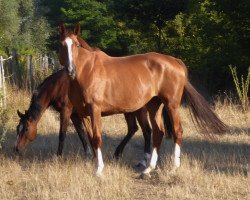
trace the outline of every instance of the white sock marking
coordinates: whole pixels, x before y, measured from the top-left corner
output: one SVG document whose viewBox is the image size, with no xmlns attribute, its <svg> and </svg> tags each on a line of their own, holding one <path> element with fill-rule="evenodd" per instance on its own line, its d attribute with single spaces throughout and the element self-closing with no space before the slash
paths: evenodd
<svg viewBox="0 0 250 200">
<path fill-rule="evenodd" d="M 158 157 L 157 149 L 154 147 L 152 153 L 149 166 L 143 171 L 144 174 L 148 174 L 154 169 L 155 169 L 157 163 Z"/>
<path fill-rule="evenodd" d="M 180 167 L 180 150 L 181 152 L 180 147 L 176 142 L 175 144 L 174 159 L 174 164 L 176 168 Z"/>
<path fill-rule="evenodd" d="M 150 166 L 153 168 L 151 169 L 155 169 L 158 158 L 157 149 L 155 148 L 153 148 L 152 157 L 151 155 Z"/>
<path fill-rule="evenodd" d="M 103 167 L 104 169 L 104 164 L 102 156 L 102 153 L 99 147 L 96 151 L 97 159 L 97 169 L 96 174 L 97 176 L 101 176 L 102 175 Z"/>
</svg>

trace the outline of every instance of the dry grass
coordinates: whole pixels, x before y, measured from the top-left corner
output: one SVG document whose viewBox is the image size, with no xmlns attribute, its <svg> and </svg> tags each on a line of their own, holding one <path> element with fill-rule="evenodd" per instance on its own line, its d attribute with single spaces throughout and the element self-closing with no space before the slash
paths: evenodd
<svg viewBox="0 0 250 200">
<path fill-rule="evenodd" d="M 117 115 L 103 118 L 103 151 L 105 164 L 104 177 L 100 179 L 94 176 L 95 164 L 83 156 L 83 151 L 77 135 L 71 126 L 67 137 L 63 157 L 59 159 L 55 155 L 57 148 L 59 123 L 57 114 L 49 110 L 45 113 L 39 126 L 39 137 L 28 148 L 22 157 L 16 158 L 12 152 L 12 147 L 15 141 L 15 127 L 17 123 L 16 108 L 21 108 L 22 112 L 28 106 L 29 100 L 27 94 L 16 91 L 9 94 L 9 100 L 11 119 L 8 124 L 9 130 L 6 140 L 0 153 L 0 199 L 126 199 L 250 199 L 249 163 L 250 147 L 250 135 L 249 131 L 250 113 L 244 114 L 237 110 L 237 106 L 216 103 L 216 112 L 225 122 L 234 128 L 232 132 L 215 141 L 211 141 L 198 134 L 186 108 L 181 109 L 184 133 L 184 141 L 182 151 L 182 165 L 175 175 L 170 175 L 171 164 L 171 157 L 173 150 L 173 141 L 164 140 L 161 149 L 159 167 L 154 173 L 150 180 L 139 179 L 139 173 L 134 166 L 143 154 L 143 143 L 141 131 L 138 132 L 125 149 L 123 157 L 119 162 L 115 162 L 112 157 L 115 148 L 126 133 L 126 125 L 122 115 Z"/>
</svg>

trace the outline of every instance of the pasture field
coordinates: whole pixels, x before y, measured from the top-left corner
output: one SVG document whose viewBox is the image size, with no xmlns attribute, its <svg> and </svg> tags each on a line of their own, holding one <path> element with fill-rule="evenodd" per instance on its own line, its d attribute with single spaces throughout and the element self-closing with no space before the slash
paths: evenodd
<svg viewBox="0 0 250 200">
<path fill-rule="evenodd" d="M 12 152 L 16 136 L 15 128 L 18 122 L 18 117 L 16 113 L 17 108 L 23 111 L 29 107 L 29 95 L 23 92 L 12 90 L 7 98 L 10 117 L 7 126 L 9 130 L 0 153 L 0 199 L 7 200 L 37 199 L 42 200 L 49 199 L 73 200 L 84 199 L 88 200 L 93 199 L 151 199 L 225 199 L 250 199 L 249 163 L 250 159 L 250 112 L 243 114 L 238 107 L 227 101 L 223 103 L 215 102 L 215 109 L 222 120 L 232 127 L 231 132 L 214 140 L 210 140 L 199 134 L 192 121 L 187 108 L 181 107 L 181 114 L 184 133 L 181 161 L 181 166 L 175 174 L 170 174 L 172 163 L 173 141 L 164 139 L 161 147 L 160 158 L 157 169 L 152 174 L 151 179 L 144 180 L 139 178 L 140 172 L 135 166 L 143 155 L 143 140 L 141 130 L 139 130 L 126 147 L 122 157 L 118 162 L 113 159 L 113 154 L 117 145 L 125 135 L 127 130 L 123 115 L 116 115 L 103 118 L 103 154 L 105 165 L 104 174 L 102 178 L 95 177 L 95 163 L 83 156 L 83 149 L 72 124 L 68 131 L 62 158 L 56 157 L 59 125 L 58 114 L 51 110 L 47 110 L 43 116 L 39 125 L 37 138 L 27 149 L 22 156 L 16 157 Z"/>
</svg>

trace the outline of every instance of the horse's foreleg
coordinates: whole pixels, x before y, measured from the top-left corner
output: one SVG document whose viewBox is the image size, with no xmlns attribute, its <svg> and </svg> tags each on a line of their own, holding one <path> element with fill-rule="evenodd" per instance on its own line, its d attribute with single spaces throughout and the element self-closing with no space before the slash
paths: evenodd
<svg viewBox="0 0 250 200">
<path fill-rule="evenodd" d="M 84 150 L 84 151 L 87 156 L 91 156 L 91 151 L 88 144 L 86 137 L 86 135 L 84 129 L 82 125 L 82 121 L 78 115 L 77 113 L 72 113 L 70 117 L 73 123 L 75 128 L 82 143 Z"/>
<path fill-rule="evenodd" d="M 125 118 L 127 124 L 128 132 L 127 134 L 121 142 L 116 149 L 114 156 L 116 159 L 120 159 L 119 158 L 122 153 L 125 146 L 135 133 L 138 129 L 138 127 L 136 123 L 136 121 L 135 114 L 133 113 L 126 113 L 124 114 Z"/>
<path fill-rule="evenodd" d="M 102 144 L 101 131 L 101 111 L 98 106 L 94 105 L 92 105 L 91 121 L 92 125 L 93 135 L 92 143 L 97 157 L 97 168 L 96 175 L 101 177 L 102 173 L 104 167 L 104 164 L 102 156 L 101 148 Z"/>
<path fill-rule="evenodd" d="M 69 122 L 71 111 L 67 109 L 63 109 L 60 113 L 60 125 L 59 138 L 59 142 L 57 154 L 59 156 L 63 155 L 62 154 L 63 149 L 64 145 L 64 141 L 66 137 L 66 133 Z"/>
</svg>

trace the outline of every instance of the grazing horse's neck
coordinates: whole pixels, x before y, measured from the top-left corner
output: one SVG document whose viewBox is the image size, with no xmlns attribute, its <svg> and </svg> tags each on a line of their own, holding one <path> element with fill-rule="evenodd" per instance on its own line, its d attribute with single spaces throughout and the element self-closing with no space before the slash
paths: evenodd
<svg viewBox="0 0 250 200">
<path fill-rule="evenodd" d="M 44 109 L 38 98 L 38 94 L 33 94 L 32 98 L 28 111 L 29 115 L 32 119 L 33 122 L 38 123 L 39 119 L 40 120 L 42 113 Z"/>
<path fill-rule="evenodd" d="M 38 91 L 38 93 L 33 95 L 32 98 L 28 112 L 32 119 L 34 123 L 38 123 L 40 120 L 44 112 L 50 105 L 54 98 L 54 97 L 50 94 L 55 92 L 51 91 L 54 89 L 54 85 L 53 87 L 51 83 L 51 85 L 52 87 L 47 88 L 49 89 L 42 88 L 42 89 Z"/>
</svg>

